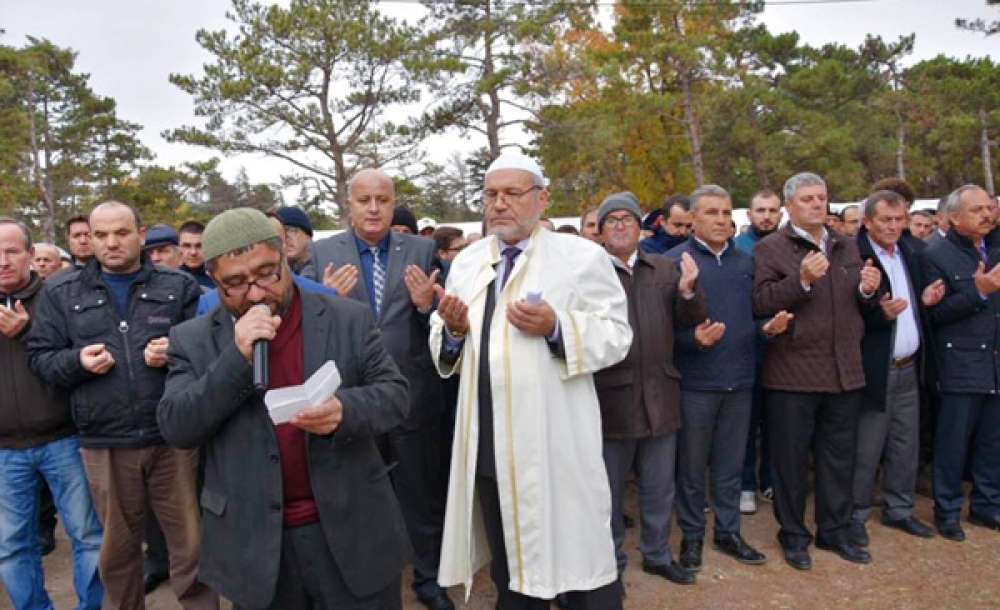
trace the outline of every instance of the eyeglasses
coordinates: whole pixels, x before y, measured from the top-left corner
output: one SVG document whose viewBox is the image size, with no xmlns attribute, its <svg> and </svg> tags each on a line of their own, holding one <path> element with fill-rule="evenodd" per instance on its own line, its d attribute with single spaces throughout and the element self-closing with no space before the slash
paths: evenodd
<svg viewBox="0 0 1000 610">
<path fill-rule="evenodd" d="M 275 270 L 271 272 L 263 274 L 252 280 L 248 280 L 244 278 L 235 278 L 222 282 L 221 287 L 227 297 L 242 296 L 247 294 L 253 285 L 265 290 L 279 282 L 282 276 L 280 262 Z"/>
<path fill-rule="evenodd" d="M 487 205 L 493 205 L 501 198 L 505 201 L 511 201 L 518 200 L 527 194 L 533 191 L 542 189 L 540 185 L 536 185 L 524 190 L 509 189 L 501 191 L 491 190 L 484 190 L 482 193 L 483 202 Z"/>
<path fill-rule="evenodd" d="M 638 224 L 638 220 L 632 215 L 621 216 L 621 217 L 611 216 L 605 217 L 605 224 L 613 228 L 620 227 L 630 228 Z"/>
</svg>

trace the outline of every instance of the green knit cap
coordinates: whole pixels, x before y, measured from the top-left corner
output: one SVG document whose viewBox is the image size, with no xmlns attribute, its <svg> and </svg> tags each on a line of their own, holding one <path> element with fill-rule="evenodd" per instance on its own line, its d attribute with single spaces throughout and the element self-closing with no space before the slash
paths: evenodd
<svg viewBox="0 0 1000 610">
<path fill-rule="evenodd" d="M 279 237 L 274 226 L 264 214 L 258 210 L 251 208 L 244 207 L 227 210 L 214 217 L 207 225 L 202 236 L 204 260 L 211 260 L 227 253 L 270 239 Z"/>
</svg>

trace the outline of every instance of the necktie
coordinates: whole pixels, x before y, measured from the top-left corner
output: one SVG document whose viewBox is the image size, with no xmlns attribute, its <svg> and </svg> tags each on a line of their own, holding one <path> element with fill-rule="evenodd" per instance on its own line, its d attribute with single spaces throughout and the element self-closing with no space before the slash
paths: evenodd
<svg viewBox="0 0 1000 610">
<path fill-rule="evenodd" d="M 989 265 L 988 253 L 988 249 L 985 241 L 985 239 L 979 247 L 979 251 L 982 261 L 983 259 L 984 264 Z"/>
<path fill-rule="evenodd" d="M 506 260 L 501 282 L 501 292 L 506 284 L 513 269 L 516 259 L 522 251 L 518 248 L 513 246 L 504 249 L 502 253 L 503 256 Z"/>
<path fill-rule="evenodd" d="M 375 317 L 379 318 L 381 313 L 382 301 L 386 280 L 386 272 L 380 258 L 379 246 L 371 246 L 369 249 L 372 255 L 373 289 L 375 304 Z"/>
</svg>

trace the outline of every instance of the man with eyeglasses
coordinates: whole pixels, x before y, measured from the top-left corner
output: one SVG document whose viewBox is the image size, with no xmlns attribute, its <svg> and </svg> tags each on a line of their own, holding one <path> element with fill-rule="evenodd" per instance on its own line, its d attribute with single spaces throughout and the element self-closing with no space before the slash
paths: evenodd
<svg viewBox="0 0 1000 610">
<path fill-rule="evenodd" d="M 434 287 L 441 272 L 434 269 L 434 241 L 422 237 L 391 231 L 396 198 L 393 180 L 381 170 L 364 169 L 351 180 L 347 207 L 352 227 L 343 233 L 314 242 L 313 259 L 325 285 L 368 306 L 381 331 L 386 348 L 409 383 L 410 405 L 408 418 L 383 440 L 386 463 L 397 463 L 392 476 L 415 551 L 413 588 L 422 604 L 433 610 L 451 610 L 453 606 L 445 591 L 436 583 L 440 552 L 444 495 L 444 475 L 441 467 L 444 409 L 443 383 L 436 377 L 427 343 L 430 315 L 435 305 Z"/>
<path fill-rule="evenodd" d="M 260 211 L 240 207 L 213 218 L 204 231 L 206 266 L 219 287 L 223 307 L 172 330 L 170 340 L 170 375 L 157 415 L 165 440 L 178 447 L 203 447 L 206 475 L 201 495 L 204 543 L 199 578 L 233 601 L 237 608 L 278 609 L 401 608 L 400 576 L 409 551 L 404 521 L 374 439 L 401 423 L 407 411 L 406 382 L 387 353 L 368 309 L 350 300 L 311 293 L 296 287 L 276 230 Z M 287 422 L 275 424 L 268 416 L 262 396 L 253 386 L 251 360 L 255 341 L 268 341 L 269 390 L 301 384 L 329 360 L 335 362 L 342 381 L 336 393 L 299 411 Z"/>
<path fill-rule="evenodd" d="M 505 610 L 548 609 L 552 598 L 565 592 L 568 608 L 614 610 L 622 605 L 610 523 L 612 499 L 606 478 L 593 476 L 603 471 L 600 412 L 592 374 L 625 358 L 631 341 L 625 294 L 603 249 L 588 240 L 543 229 L 539 220 L 550 198 L 540 166 L 525 155 L 508 152 L 495 159 L 487 170 L 483 195 L 488 236 L 465 249 L 453 262 L 445 291 L 438 286 L 439 307 L 431 319 L 431 352 L 443 378 L 460 372 L 460 385 L 439 582 L 471 586 L 474 574 L 492 557 L 491 577 L 499 592 L 499 606 Z"/>
<path fill-rule="evenodd" d="M 42 379 L 69 392 L 73 419 L 79 431 L 82 457 L 95 507 L 105 530 L 99 561 L 100 573 L 113 608 L 144 608 L 142 545 L 147 506 L 153 510 L 165 536 L 169 558 L 171 585 L 182 608 L 202 610 L 218 608 L 218 597 L 199 581 L 199 515 L 196 491 L 197 450 L 168 448 L 157 424 L 156 411 L 167 375 L 167 335 L 171 327 L 193 317 L 201 291 L 196 281 L 185 273 L 155 265 L 141 250 L 147 232 L 134 207 L 110 200 L 95 207 L 88 219 L 95 256 L 83 269 L 54 276 L 43 288 L 27 341 L 30 366 Z"/>
<path fill-rule="evenodd" d="M 626 359 L 595 374 L 595 383 L 601 408 L 604 459 L 612 492 L 612 523 L 618 572 L 623 574 L 627 561 L 623 512 L 626 478 L 634 466 L 639 487 L 642 567 L 644 571 L 678 584 L 693 584 L 696 576 L 673 561 L 668 541 L 675 486 L 677 431 L 680 424 L 680 389 L 674 355 L 675 336 L 697 327 L 707 316 L 703 295 L 696 290 L 699 269 L 688 254 L 679 262 L 639 250 L 641 212 L 637 198 L 631 192 L 615 193 L 604 200 L 597 212 L 597 224 L 602 240 L 627 296 L 627 313 L 633 333 L 633 342 Z"/>
</svg>

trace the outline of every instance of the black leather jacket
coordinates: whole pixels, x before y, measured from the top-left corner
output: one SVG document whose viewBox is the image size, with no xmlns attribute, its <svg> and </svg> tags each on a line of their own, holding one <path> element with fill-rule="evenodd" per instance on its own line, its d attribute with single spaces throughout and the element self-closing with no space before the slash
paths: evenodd
<svg viewBox="0 0 1000 610">
<path fill-rule="evenodd" d="M 140 272 L 130 291 L 127 317 L 122 319 L 113 305 L 110 292 L 102 279 L 99 265 L 95 259 L 81 270 L 68 272 L 52 278 L 42 290 L 27 343 L 30 368 L 43 379 L 70 392 L 72 414 L 84 447 L 143 447 L 164 443 L 156 422 L 156 407 L 163 392 L 167 369 L 147 367 L 144 357 L 145 346 L 151 339 L 167 336 L 171 327 L 194 316 L 201 291 L 196 281 L 187 274 L 154 265 L 143 255 Z M 103 343 L 113 356 L 116 365 L 104 375 L 95 375 L 85 370 L 79 361 L 82 347 Z"/>
</svg>

